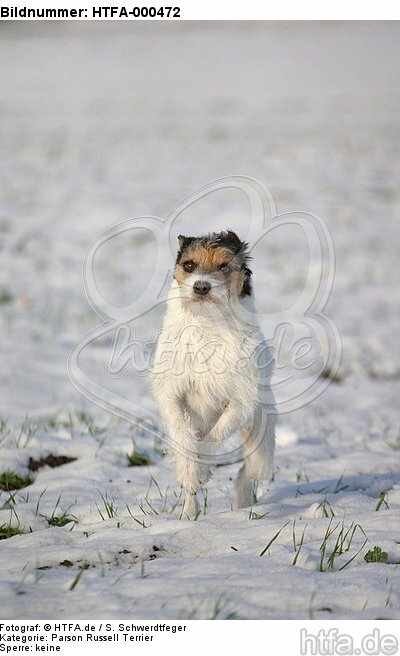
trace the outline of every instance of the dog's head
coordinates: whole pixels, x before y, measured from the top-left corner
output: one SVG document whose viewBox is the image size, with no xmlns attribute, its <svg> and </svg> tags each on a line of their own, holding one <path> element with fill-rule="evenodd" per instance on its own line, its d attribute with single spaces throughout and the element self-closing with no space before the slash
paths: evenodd
<svg viewBox="0 0 400 656">
<path fill-rule="evenodd" d="M 182 235 L 178 237 L 179 247 L 174 276 L 178 284 L 182 300 L 189 304 L 197 304 L 212 303 L 221 305 L 236 301 L 252 294 L 251 281 L 252 272 L 248 266 L 249 257 L 247 244 L 239 239 L 235 232 L 228 230 L 218 233 L 211 233 L 201 237 L 187 237 Z"/>
</svg>

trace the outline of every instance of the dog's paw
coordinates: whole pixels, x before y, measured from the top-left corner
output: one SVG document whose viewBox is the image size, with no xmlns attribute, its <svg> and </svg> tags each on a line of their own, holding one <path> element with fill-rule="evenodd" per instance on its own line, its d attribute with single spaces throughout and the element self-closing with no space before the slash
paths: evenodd
<svg viewBox="0 0 400 656">
<path fill-rule="evenodd" d="M 200 506 L 196 495 L 187 494 L 185 500 L 182 511 L 181 515 L 181 519 L 195 519 L 199 512 Z"/>
</svg>

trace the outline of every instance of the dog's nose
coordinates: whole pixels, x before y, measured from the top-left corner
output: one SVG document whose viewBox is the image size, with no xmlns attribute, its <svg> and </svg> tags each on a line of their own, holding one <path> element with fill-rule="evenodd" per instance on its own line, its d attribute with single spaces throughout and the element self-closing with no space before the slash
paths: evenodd
<svg viewBox="0 0 400 656">
<path fill-rule="evenodd" d="M 209 291 L 211 289 L 211 285 L 209 282 L 200 280 L 201 281 L 196 281 L 193 286 L 193 289 L 196 294 L 202 295 L 206 295 Z"/>
</svg>

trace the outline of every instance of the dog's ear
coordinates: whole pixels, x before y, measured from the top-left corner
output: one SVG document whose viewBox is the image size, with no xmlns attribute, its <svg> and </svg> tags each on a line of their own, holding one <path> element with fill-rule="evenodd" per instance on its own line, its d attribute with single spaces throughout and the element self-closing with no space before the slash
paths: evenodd
<svg viewBox="0 0 400 656">
<path fill-rule="evenodd" d="M 178 237 L 179 249 L 177 255 L 176 264 L 179 264 L 180 261 L 186 248 L 197 238 L 193 237 L 188 237 L 183 235 L 179 235 Z"/>
<path fill-rule="evenodd" d="M 241 240 L 235 232 L 229 229 L 228 229 L 225 234 L 226 234 L 226 239 L 229 245 L 233 250 L 234 252 L 238 253 L 241 251 L 245 251 L 247 247 L 247 244 Z"/>
<path fill-rule="evenodd" d="M 184 249 L 185 243 L 188 239 L 188 237 L 182 235 L 178 235 L 178 240 L 179 246 L 182 251 L 183 247 Z"/>
<path fill-rule="evenodd" d="M 242 242 L 238 236 L 234 231 L 228 229 L 226 235 L 227 233 L 227 237 L 236 247 L 240 248 L 242 246 Z"/>
<path fill-rule="evenodd" d="M 240 295 L 241 297 L 246 296 L 250 296 L 252 293 L 252 280 L 251 282 L 252 273 L 251 269 L 246 265 L 248 264 L 244 264 L 242 268 L 243 278 L 243 282 L 241 291 Z"/>
<path fill-rule="evenodd" d="M 181 250 L 182 250 L 190 245 L 196 239 L 195 237 L 179 235 L 178 237 L 178 241 L 180 249 Z"/>
</svg>

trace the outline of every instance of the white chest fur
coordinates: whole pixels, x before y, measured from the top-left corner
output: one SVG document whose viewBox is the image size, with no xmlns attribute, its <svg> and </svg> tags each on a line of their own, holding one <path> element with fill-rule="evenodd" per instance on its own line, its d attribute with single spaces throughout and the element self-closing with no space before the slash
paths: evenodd
<svg viewBox="0 0 400 656">
<path fill-rule="evenodd" d="M 241 403 L 251 407 L 257 400 L 257 371 L 255 353 L 263 338 L 259 330 L 247 329 L 236 320 L 232 313 L 222 312 L 218 309 L 195 311 L 185 308 L 180 299 L 172 297 L 169 301 L 163 329 L 158 341 L 152 374 L 153 382 L 157 395 L 174 393 L 178 398 L 184 399 L 189 406 L 201 415 L 208 415 L 218 413 L 233 399 L 240 399 Z"/>
</svg>

